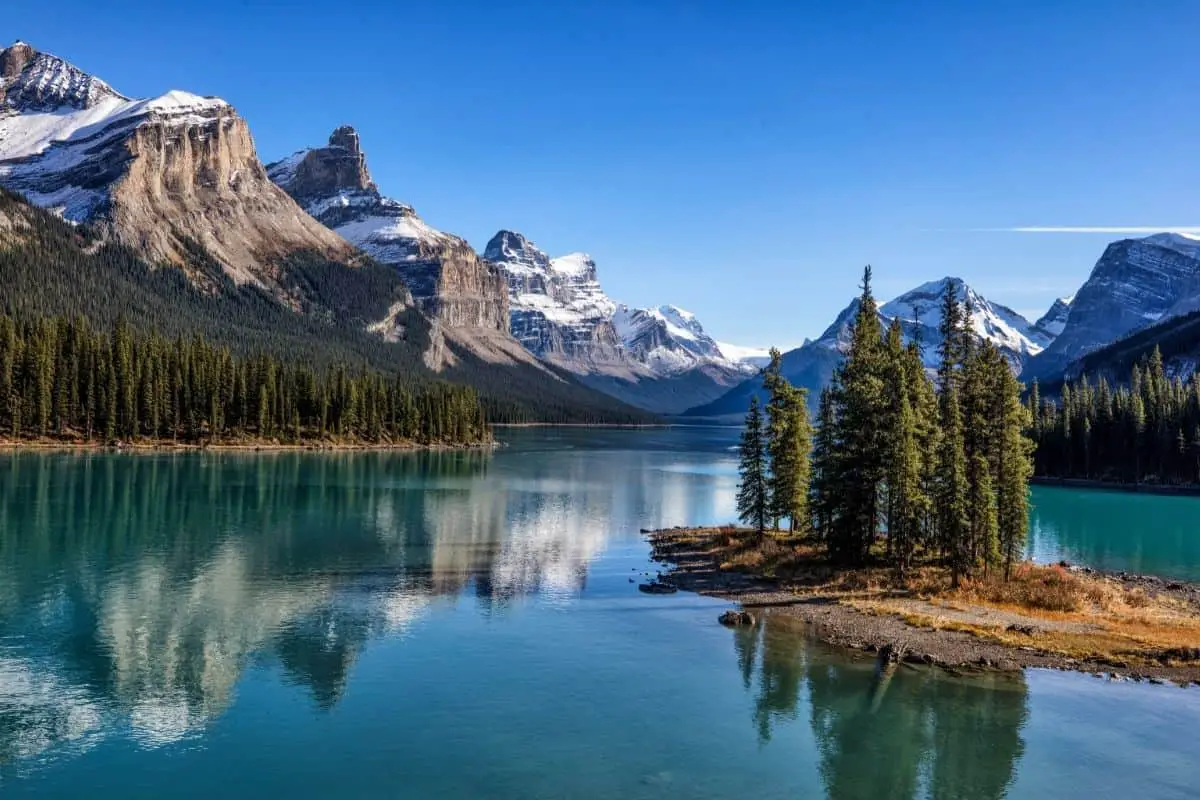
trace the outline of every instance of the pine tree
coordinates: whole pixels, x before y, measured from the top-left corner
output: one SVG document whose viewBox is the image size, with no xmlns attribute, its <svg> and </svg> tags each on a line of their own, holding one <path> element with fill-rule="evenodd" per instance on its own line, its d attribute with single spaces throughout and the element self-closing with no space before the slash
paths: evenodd
<svg viewBox="0 0 1200 800">
<path fill-rule="evenodd" d="M 811 461 L 811 471 L 810 507 L 813 517 L 814 531 L 819 539 L 826 541 L 837 513 L 839 495 L 836 488 L 838 474 L 836 437 L 836 424 L 832 389 L 828 387 L 821 392 L 818 409 L 817 424 L 814 437 Z"/>
<path fill-rule="evenodd" d="M 790 531 L 808 525 L 808 498 L 810 479 L 810 458 L 812 434 L 807 412 L 807 391 L 792 386 L 781 374 L 781 356 L 779 350 L 772 348 L 770 364 L 764 372 L 764 387 L 768 390 L 766 447 L 769 465 L 768 489 L 769 499 L 769 514 L 773 522 L 773 527 L 778 528 L 780 519 L 788 519 Z"/>
<path fill-rule="evenodd" d="M 752 527 L 761 535 L 765 532 L 767 525 L 769 498 L 767 475 L 767 460 L 764 441 L 763 420 L 758 400 L 754 396 L 747 416 L 741 441 L 739 470 L 740 482 L 737 499 L 737 508 L 740 520 L 745 524 Z"/>
<path fill-rule="evenodd" d="M 1020 558 L 1026 541 L 1029 519 L 1029 479 L 1033 472 L 1033 452 L 1036 446 L 1026 433 L 1032 423 L 1031 413 L 1020 403 L 1020 385 L 1010 370 L 1005 369 L 1000 375 L 998 383 L 999 405 L 999 465 L 997 487 L 997 518 L 1000 554 L 1003 561 L 1005 581 L 1010 578 L 1013 563 Z"/>
<path fill-rule="evenodd" d="M 910 396 L 909 366 L 902 340 L 902 328 L 898 319 L 894 319 L 887 334 L 887 349 L 889 357 L 886 471 L 887 498 L 886 515 L 888 554 L 899 572 L 903 574 L 911 563 L 922 536 L 922 529 L 926 516 L 926 505 L 922 483 L 923 476 L 922 459 L 919 450 L 919 425 Z"/>
<path fill-rule="evenodd" d="M 941 391 L 940 405 L 941 437 L 938 459 L 935 503 L 939 545 L 951 569 L 953 585 L 957 586 L 960 578 L 970 567 L 968 541 L 970 529 L 967 506 L 967 466 L 963 443 L 962 416 L 955 382 L 951 380 Z"/>
<path fill-rule="evenodd" d="M 839 453 L 834 462 L 838 473 L 835 479 L 840 495 L 840 511 L 831 521 L 827 544 L 832 558 L 837 562 L 855 565 L 864 563 L 878 535 L 881 501 L 885 471 L 886 378 L 887 362 L 877 307 L 871 288 L 871 269 L 868 265 L 864 271 L 862 290 L 845 360 L 834 376 L 833 393 Z"/>
</svg>

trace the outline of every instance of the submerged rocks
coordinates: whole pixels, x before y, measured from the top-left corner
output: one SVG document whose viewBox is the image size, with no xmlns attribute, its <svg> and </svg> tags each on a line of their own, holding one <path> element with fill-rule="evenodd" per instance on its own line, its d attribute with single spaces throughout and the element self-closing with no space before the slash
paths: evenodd
<svg viewBox="0 0 1200 800">
<path fill-rule="evenodd" d="M 678 591 L 677 587 L 669 584 L 658 582 L 647 583 L 639 584 L 638 588 L 641 592 L 649 594 L 672 594 Z"/>
<path fill-rule="evenodd" d="M 746 611 L 729 610 L 723 613 L 719 618 L 720 624 L 732 627 L 743 626 L 752 626 L 756 624 L 756 620 L 754 616 Z"/>
</svg>

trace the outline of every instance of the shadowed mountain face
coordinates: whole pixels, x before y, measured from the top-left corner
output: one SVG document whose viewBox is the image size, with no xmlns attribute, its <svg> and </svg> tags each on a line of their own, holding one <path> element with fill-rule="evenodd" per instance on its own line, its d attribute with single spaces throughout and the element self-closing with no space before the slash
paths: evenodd
<svg viewBox="0 0 1200 800">
<path fill-rule="evenodd" d="M 1088 279 L 1075 295 L 1061 324 L 1061 332 L 1049 347 L 1030 361 L 1025 370 L 1025 378 L 1057 379 L 1075 361 L 1090 353 L 1153 325 L 1200 310 L 1200 241 L 1179 234 L 1163 233 L 1139 239 L 1126 239 L 1110 244 L 1096 264 Z"/>
</svg>

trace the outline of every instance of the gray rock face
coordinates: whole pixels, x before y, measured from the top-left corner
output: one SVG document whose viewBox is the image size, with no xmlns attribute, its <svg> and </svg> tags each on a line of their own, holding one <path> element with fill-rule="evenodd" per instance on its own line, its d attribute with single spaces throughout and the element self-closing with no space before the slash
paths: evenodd
<svg viewBox="0 0 1200 800">
<path fill-rule="evenodd" d="M 1074 296 L 1056 299 L 1046 313 L 1035 322 L 1035 328 L 1040 331 L 1051 341 L 1059 336 L 1065 328 L 1066 322 Z"/>
<path fill-rule="evenodd" d="M 1089 352 L 1151 325 L 1200 307 L 1200 242 L 1173 234 L 1159 234 L 1148 238 L 1120 240 L 1109 245 L 1070 305 L 1061 333 L 1043 353 L 1032 360 L 1026 372 L 1027 376 L 1048 377 L 1058 374 L 1072 361 Z"/>
<path fill-rule="evenodd" d="M 352 257 L 350 245 L 300 211 L 294 202 L 267 180 L 247 126 L 233 108 L 220 99 L 175 90 L 150 100 L 132 100 L 62 59 L 19 42 L 0 53 L 0 184 L 73 222 L 86 222 L 153 259 L 180 265 L 196 283 L 214 291 L 207 278 L 191 270 L 196 243 L 211 254 L 237 284 L 253 283 L 289 301 L 279 279 L 278 263 L 299 250 L 317 252 L 334 261 Z"/>
<path fill-rule="evenodd" d="M 463 239 L 437 230 L 425 223 L 410 206 L 382 195 L 371 178 L 357 131 L 348 125 L 335 129 L 325 147 L 303 150 L 267 166 L 269 178 L 295 198 L 309 214 L 378 261 L 398 270 L 422 311 L 436 323 L 451 328 L 480 329 L 504 334 L 508 329 L 508 293 L 504 277 L 497 268 L 480 259 Z"/>
<path fill-rule="evenodd" d="M 0 86 L 5 110 L 12 112 L 54 111 L 66 107 L 81 109 L 93 107 L 106 98 L 126 100 L 103 81 L 82 71 L 65 61 L 53 55 L 36 51 L 27 43 L 18 42 L 0 51 Z"/>
<path fill-rule="evenodd" d="M 510 300 L 509 327 L 512 334 L 534 355 L 579 373 L 648 374 L 623 348 L 612 321 L 617 306 L 602 290 L 598 281 L 595 263 L 586 254 L 576 253 L 554 260 L 520 233 L 502 230 L 490 240 L 484 252 L 484 258 L 497 266 L 505 278 Z"/>
<path fill-rule="evenodd" d="M 358 133 L 351 126 L 341 126 L 332 133 L 326 147 L 304 151 L 304 156 L 291 166 L 291 173 L 285 177 L 279 161 L 269 166 L 270 177 L 278 183 L 287 182 L 286 190 L 299 202 L 306 205 L 337 195 L 340 191 L 372 193 L 379 194 L 367 170 L 365 154 L 362 152 Z"/>
<path fill-rule="evenodd" d="M 726 360 L 717 342 L 706 333 L 696 316 L 676 306 L 668 305 L 645 309 L 635 309 L 621 304 L 614 314 L 614 324 L 624 345 L 634 356 L 660 374 L 676 372 L 706 363 L 726 364 Z M 746 365 L 744 371 L 751 373 L 755 371 L 754 366 Z"/>
</svg>

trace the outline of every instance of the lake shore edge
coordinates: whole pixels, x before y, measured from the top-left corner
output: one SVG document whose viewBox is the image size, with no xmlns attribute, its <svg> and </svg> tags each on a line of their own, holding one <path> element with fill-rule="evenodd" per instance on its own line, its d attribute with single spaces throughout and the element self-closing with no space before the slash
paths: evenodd
<svg viewBox="0 0 1200 800">
<path fill-rule="evenodd" d="M 1169 496 L 1200 496 L 1200 485 L 1174 485 L 1143 483 L 1125 483 L 1092 479 L 1074 478 L 1062 478 L 1043 476 L 1034 476 L 1029 480 L 1032 485 L 1051 487 L 1095 490 L 1137 494 Z"/>
<path fill-rule="evenodd" d="M 468 443 L 436 443 L 404 442 L 382 443 L 319 442 L 282 443 L 265 440 L 198 442 L 180 442 L 168 440 L 149 440 L 110 442 L 95 441 L 31 440 L 0 438 L 0 452 L 99 452 L 147 454 L 205 452 L 239 453 L 302 452 L 400 452 L 490 450 L 502 444 L 495 441 Z"/>
<path fill-rule="evenodd" d="M 734 567 L 722 560 L 730 553 L 715 543 L 728 529 L 700 528 L 643 529 L 650 543 L 652 560 L 667 566 L 653 585 L 642 587 L 644 591 L 688 591 L 737 603 L 743 611 L 721 619 L 729 624 L 757 624 L 760 615 L 793 619 L 805 627 L 806 632 L 828 645 L 874 653 L 889 660 L 934 666 L 956 673 L 1041 668 L 1082 672 L 1101 676 L 1181 684 L 1200 684 L 1200 639 L 1176 655 L 1165 651 L 1157 658 L 1144 652 L 1116 657 L 1088 655 L 1088 630 L 1073 623 L 984 606 L 972 607 L 957 603 L 934 603 L 899 592 L 832 590 L 827 570 L 818 581 L 779 580 L 752 569 Z M 1185 609 L 1200 622 L 1200 585 L 1121 573 L 1108 574 L 1085 568 L 1071 568 L 1070 573 L 1083 581 L 1161 596 Z M 1083 650 L 1070 655 L 1042 641 L 1044 632 L 1051 638 L 1062 628 Z"/>
</svg>

